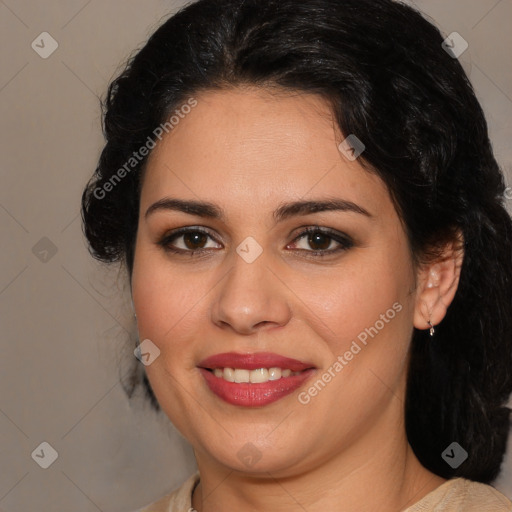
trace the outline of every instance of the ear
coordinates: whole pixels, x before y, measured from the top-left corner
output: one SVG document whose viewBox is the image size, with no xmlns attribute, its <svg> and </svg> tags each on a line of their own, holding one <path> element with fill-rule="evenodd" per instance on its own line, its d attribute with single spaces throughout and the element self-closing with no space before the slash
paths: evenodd
<svg viewBox="0 0 512 512">
<path fill-rule="evenodd" d="M 416 300 L 414 318 L 414 326 L 418 329 L 425 329 L 430 328 L 429 322 L 434 326 L 439 324 L 445 316 L 448 308 L 453 300 L 458 287 L 464 254 L 463 234 L 457 231 L 457 239 L 445 245 L 441 254 L 436 260 L 422 266 L 418 272 L 417 279 Z"/>
</svg>

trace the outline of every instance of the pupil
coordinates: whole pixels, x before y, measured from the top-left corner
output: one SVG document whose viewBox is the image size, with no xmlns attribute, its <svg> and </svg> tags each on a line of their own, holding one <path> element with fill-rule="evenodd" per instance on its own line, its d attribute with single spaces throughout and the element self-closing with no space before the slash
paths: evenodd
<svg viewBox="0 0 512 512">
<path fill-rule="evenodd" d="M 317 234 L 310 235 L 309 238 L 309 243 L 313 245 L 319 245 L 322 247 L 318 247 L 314 250 L 324 249 L 326 249 L 330 246 L 330 241 L 328 236 L 320 233 L 315 233 Z M 323 245 L 322 243 L 322 238 L 324 241 Z"/>
</svg>

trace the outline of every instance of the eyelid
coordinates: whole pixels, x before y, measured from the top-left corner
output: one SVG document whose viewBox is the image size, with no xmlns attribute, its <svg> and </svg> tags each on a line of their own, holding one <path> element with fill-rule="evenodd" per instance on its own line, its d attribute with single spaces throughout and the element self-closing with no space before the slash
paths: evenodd
<svg viewBox="0 0 512 512">
<path fill-rule="evenodd" d="M 325 250 L 316 250 L 296 249 L 302 253 L 309 253 L 308 256 L 313 257 L 333 255 L 347 250 L 355 244 L 351 236 L 331 228 L 315 225 L 307 225 L 297 228 L 298 232 L 291 242 L 286 247 L 296 242 L 311 233 L 320 233 L 330 238 L 338 244 L 338 248 Z M 220 243 L 215 236 L 214 237 L 209 229 L 201 226 L 185 226 L 168 232 L 158 239 L 157 244 L 163 247 L 166 251 L 180 255 L 193 255 L 199 253 L 204 254 L 210 252 L 213 248 L 201 248 L 192 250 L 188 249 L 169 248 L 170 241 L 189 233 L 202 233 L 209 237 L 216 243 Z"/>
<path fill-rule="evenodd" d="M 338 244 L 338 247 L 334 249 L 322 250 L 310 250 L 298 249 L 302 252 L 318 255 L 318 254 L 327 256 L 341 252 L 341 251 L 349 249 L 355 245 L 354 240 L 349 235 L 330 228 L 315 225 L 304 227 L 294 238 L 291 243 L 295 243 L 309 234 L 319 233 L 326 236 Z"/>
<path fill-rule="evenodd" d="M 210 238 L 217 243 L 220 243 L 215 236 L 213 236 L 210 230 L 201 226 L 186 226 L 169 231 L 159 238 L 157 243 L 162 246 L 166 247 L 172 239 L 178 238 L 183 235 L 190 233 L 194 233 L 198 232 L 206 235 Z M 181 250 L 184 252 L 194 252 L 191 250 Z M 196 252 L 203 250 L 201 249 L 197 249 Z"/>
</svg>

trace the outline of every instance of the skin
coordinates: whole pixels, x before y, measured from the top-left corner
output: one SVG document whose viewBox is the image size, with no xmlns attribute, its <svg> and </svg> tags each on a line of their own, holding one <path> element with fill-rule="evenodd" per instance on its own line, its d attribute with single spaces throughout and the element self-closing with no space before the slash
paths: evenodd
<svg viewBox="0 0 512 512">
<path fill-rule="evenodd" d="M 339 152 L 338 145 L 345 137 L 337 129 L 327 104 L 318 96 L 249 88 L 239 88 L 195 94 L 198 104 L 151 153 L 143 182 L 132 282 L 132 292 L 141 340 L 149 338 L 162 353 L 146 370 L 161 407 L 194 448 L 201 480 L 193 495 L 193 507 L 200 512 L 233 510 L 314 511 L 338 510 L 342 502 L 344 512 L 372 510 L 395 512 L 411 505 L 446 481 L 422 467 L 406 440 L 403 411 L 409 346 L 413 328 L 426 329 L 441 322 L 456 291 L 463 256 L 448 244 L 441 260 L 415 268 L 404 229 L 382 180 Z M 210 355 L 231 351 L 245 353 L 267 351 L 313 363 L 317 374 L 296 392 L 267 406 L 250 409 L 225 403 L 210 391 L 196 365 Z M 310 386 L 350 348 L 352 341 L 397 302 L 403 307 L 306 406 L 296 396 Z M 287 218 L 275 224 L 271 213 L 285 201 L 339 198 L 351 201 L 368 211 L 372 217 L 349 211 L 328 211 Z M 224 221 L 161 208 L 146 216 L 149 206 L 170 195 L 174 198 L 214 202 L 224 211 Z M 311 250 L 339 248 L 337 241 L 327 238 L 317 244 L 295 239 L 307 225 L 325 227 L 352 237 L 354 246 L 326 257 L 311 256 Z M 206 228 L 212 236 L 190 242 L 181 237 L 172 242 L 181 249 L 203 248 L 203 255 L 174 255 L 157 243 L 170 231 L 185 226 Z M 264 251 L 253 263 L 247 263 L 235 250 L 250 235 Z M 261 460 L 249 466 L 236 454 L 250 442 Z"/>
</svg>

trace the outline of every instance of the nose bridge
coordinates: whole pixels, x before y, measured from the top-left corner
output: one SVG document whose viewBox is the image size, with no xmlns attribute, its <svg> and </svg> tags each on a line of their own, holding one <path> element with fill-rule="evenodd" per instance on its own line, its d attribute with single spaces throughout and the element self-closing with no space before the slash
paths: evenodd
<svg viewBox="0 0 512 512">
<path fill-rule="evenodd" d="M 231 268 L 217 289 L 212 310 L 212 319 L 217 325 L 226 327 L 228 324 L 233 329 L 242 333 L 249 333 L 264 325 L 284 325 L 289 320 L 290 310 L 284 286 L 280 285 L 271 268 L 271 255 L 257 248 L 253 240 L 246 240 L 239 245 L 230 262 Z"/>
</svg>

